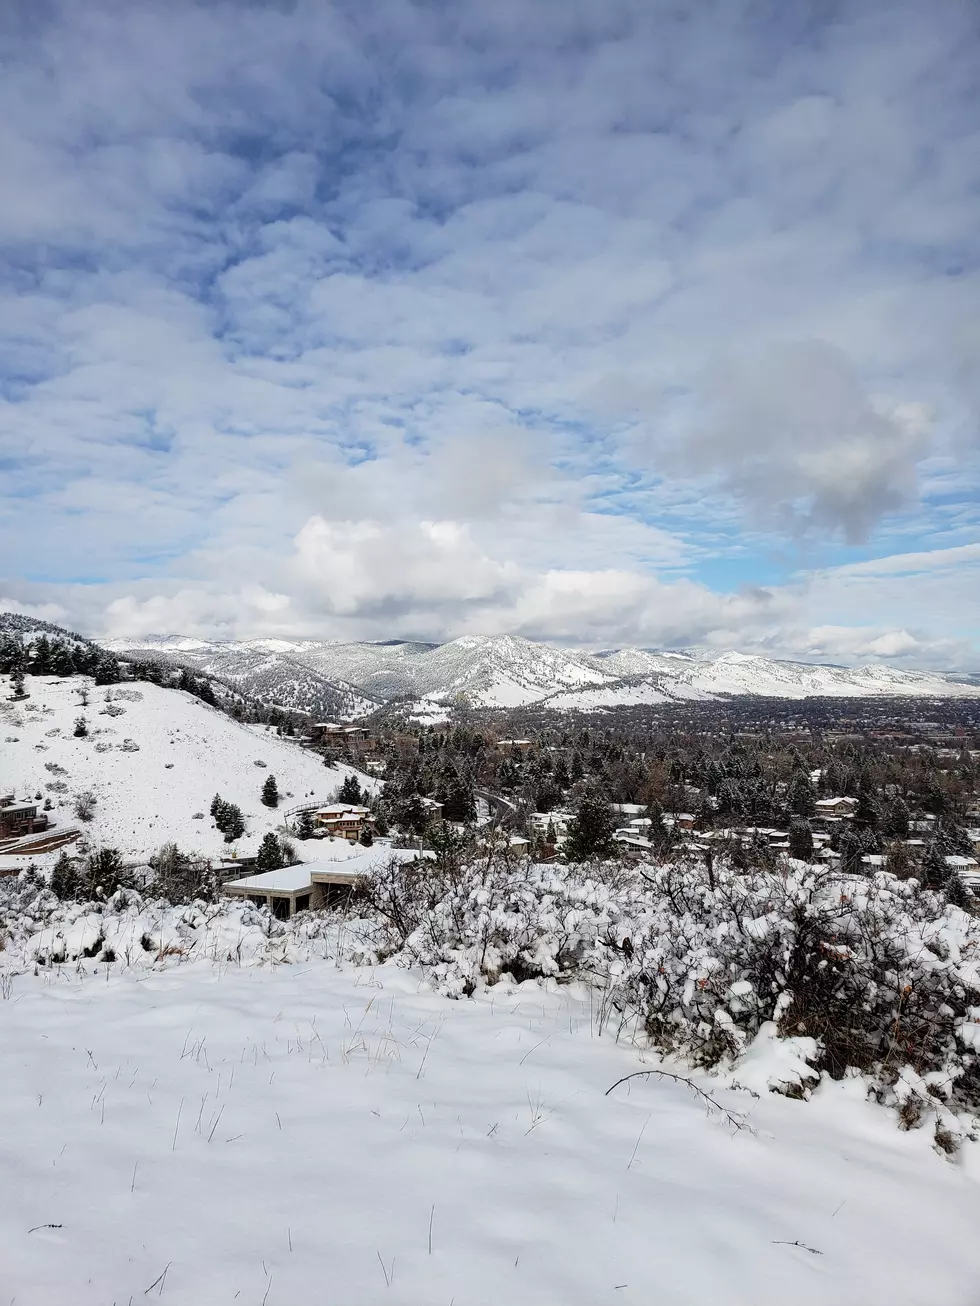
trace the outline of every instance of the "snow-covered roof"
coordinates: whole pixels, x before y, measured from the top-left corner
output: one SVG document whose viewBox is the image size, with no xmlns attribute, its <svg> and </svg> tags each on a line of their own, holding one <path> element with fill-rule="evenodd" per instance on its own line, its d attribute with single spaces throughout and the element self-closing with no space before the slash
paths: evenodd
<svg viewBox="0 0 980 1306">
<path fill-rule="evenodd" d="M 266 872 L 229 882 L 225 885 L 225 889 L 271 892 L 288 892 L 301 891 L 311 887 L 310 871 L 309 864 L 301 864 Z"/>
</svg>

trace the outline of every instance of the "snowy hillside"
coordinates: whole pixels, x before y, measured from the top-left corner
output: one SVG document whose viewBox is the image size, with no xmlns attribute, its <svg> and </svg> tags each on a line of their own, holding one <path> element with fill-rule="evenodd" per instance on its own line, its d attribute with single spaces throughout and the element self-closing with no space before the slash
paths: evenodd
<svg viewBox="0 0 980 1306">
<path fill-rule="evenodd" d="M 162 931 L 145 921 L 132 933 L 137 970 L 93 962 L 12 977 L 0 1050 L 5 1122 L 0 1212 L 4 1299 L 39 1306 L 151 1302 L 283 1306 L 324 1301 L 399 1306 L 601 1306 L 827 1306 L 965 1306 L 975 1301 L 980 1264 L 976 1235 L 978 1159 L 970 1143 L 954 1165 L 933 1150 L 925 1130 L 901 1134 L 857 1079 L 826 1083 L 809 1103 L 738 1091 L 711 1078 L 697 1077 L 724 1110 L 746 1114 L 749 1128 L 735 1131 L 719 1111 L 707 1112 L 683 1084 L 637 1078 L 606 1094 L 621 1077 L 659 1063 L 603 1028 L 601 1008 L 581 987 L 502 983 L 463 1002 L 438 998 L 417 972 L 334 964 L 327 939 L 304 965 L 249 966 L 255 929 L 229 918 L 222 933 L 189 916 L 164 932 L 179 964 L 155 960 L 139 942 Z M 914 1194 L 914 1219 L 896 1214 Z"/>
<path fill-rule="evenodd" d="M 850 668 L 776 660 L 733 652 L 717 653 L 629 648 L 592 653 L 567 649 L 512 636 L 465 636 L 442 645 L 409 642 L 367 643 L 260 640 L 243 643 L 212 643 L 168 635 L 134 642 L 115 640 L 107 646 L 120 653 L 141 649 L 175 657 L 229 680 L 267 700 L 301 708 L 306 700 L 337 703 L 332 716 L 350 718 L 369 711 L 381 700 L 414 699 L 419 710 L 431 712 L 437 705 L 463 700 L 475 707 L 511 707 L 545 702 L 558 709 L 599 707 L 734 695 L 759 695 L 796 698 L 811 696 L 980 696 L 980 684 L 937 673 L 910 671 L 883 665 Z M 319 687 L 334 699 L 314 699 Z"/>
<path fill-rule="evenodd" d="M 259 642 L 248 644 L 216 644 L 195 640 L 174 638 L 161 640 L 150 639 L 138 642 L 108 641 L 106 647 L 121 656 L 149 657 L 170 665 L 191 667 L 225 681 L 244 694 L 266 704 L 301 711 L 316 717 L 334 720 L 351 720 L 375 710 L 380 701 L 349 684 L 323 674 L 315 667 L 291 655 L 290 647 L 270 647 L 281 642 Z"/>
<path fill-rule="evenodd" d="M 241 853 L 254 851 L 263 834 L 280 826 L 282 817 L 259 802 L 260 787 L 270 773 L 275 775 L 284 808 L 307 797 L 330 797 L 351 769 L 341 766 L 325 768 L 321 758 L 262 728 L 244 726 L 189 694 L 143 682 L 95 688 L 88 678 L 57 679 L 27 676 L 30 699 L 8 703 L 9 681 L 0 678 L 0 793 L 13 791 L 20 798 L 41 794 L 54 802 L 50 817 L 59 826 L 79 826 L 91 846 L 112 846 L 129 856 L 144 858 L 169 840 L 185 851 L 211 855 L 230 852 L 207 813 L 214 793 L 242 807 L 248 832 L 234 847 Z M 80 823 L 73 813 L 74 795 L 90 790 L 96 798 L 92 822 Z M 73 736 L 74 721 L 84 715 L 90 733 L 82 739 Z M 89 707 L 81 707 L 79 689 L 87 688 Z M 371 788 L 377 782 L 360 777 Z"/>
</svg>

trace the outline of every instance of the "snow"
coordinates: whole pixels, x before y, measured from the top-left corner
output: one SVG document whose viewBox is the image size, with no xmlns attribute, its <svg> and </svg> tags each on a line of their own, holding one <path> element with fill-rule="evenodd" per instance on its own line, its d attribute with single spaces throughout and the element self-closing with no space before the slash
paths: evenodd
<svg viewBox="0 0 980 1306">
<path fill-rule="evenodd" d="M 7 739 L 0 751 L 0 792 L 15 791 L 20 799 L 40 791 L 55 802 L 50 815 L 57 828 L 80 827 L 91 846 L 116 846 L 125 856 L 144 859 L 167 841 L 175 841 L 183 851 L 211 856 L 255 851 L 264 833 L 281 828 L 284 809 L 308 797 L 328 801 L 352 769 L 341 764 L 326 769 L 320 757 L 271 732 L 260 734 L 186 693 L 143 682 L 97 688 L 86 678 L 56 679 L 26 677 L 30 698 L 16 705 L 0 700 L 0 736 Z M 248 834 L 235 845 L 227 845 L 207 814 L 216 788 L 224 799 L 239 805 L 246 819 Z M 97 797 L 91 823 L 79 823 L 72 810 L 74 795 L 90 789 Z M 258 798 L 267 775 L 275 774 L 281 799 L 279 810 L 264 807 Z M 74 720 L 84 714 L 90 731 L 86 738 L 73 738 Z M 362 786 L 373 793 L 379 781 L 357 773 Z M 79 690 L 86 684 L 90 706 L 80 706 Z M 50 785 L 67 786 L 61 793 Z"/>
<path fill-rule="evenodd" d="M 877 1306 L 965 1306 L 976 1301 L 980 1167 L 973 1143 L 952 1164 L 930 1148 L 924 1131 L 901 1133 L 856 1080 L 820 1085 L 809 1102 L 736 1091 L 713 1079 L 697 1080 L 727 1111 L 744 1113 L 750 1129 L 734 1130 L 679 1083 L 641 1077 L 605 1093 L 624 1074 L 661 1065 L 605 1032 L 594 1002 L 579 988 L 502 983 L 460 1003 L 436 997 L 414 971 L 339 965 L 329 958 L 283 967 L 156 962 L 131 970 L 95 965 L 14 977 L 0 1049 L 4 1102 L 0 1236 L 4 1300 L 36 1306 L 95 1306 L 158 1299 L 173 1306 L 318 1302 L 542 1306 L 669 1303 L 673 1306 L 824 1306 L 827 1301 Z"/>
<path fill-rule="evenodd" d="M 980 695 L 980 686 L 956 681 L 946 675 L 875 665 L 852 668 L 776 660 L 738 652 L 683 652 L 628 648 L 595 653 L 552 646 L 519 637 L 471 635 L 440 645 L 421 643 L 343 643 L 310 640 L 209 643 L 175 637 L 151 637 L 136 644 L 115 640 L 108 646 L 119 652 L 135 649 L 172 653 L 267 697 L 299 707 L 316 689 L 315 678 L 329 677 L 322 691 L 332 693 L 348 718 L 371 711 L 378 699 L 413 695 L 419 720 L 444 721 L 446 704 L 462 696 L 473 706 L 511 708 L 539 702 L 559 710 L 600 710 L 622 705 L 655 705 L 665 701 L 713 699 L 719 695 L 765 695 L 783 697 L 905 695 L 939 697 Z"/>
<path fill-rule="evenodd" d="M 311 883 L 309 865 L 299 864 L 238 879 L 231 882 L 237 889 L 253 889 L 271 892 L 289 892 L 310 887 Z"/>
</svg>

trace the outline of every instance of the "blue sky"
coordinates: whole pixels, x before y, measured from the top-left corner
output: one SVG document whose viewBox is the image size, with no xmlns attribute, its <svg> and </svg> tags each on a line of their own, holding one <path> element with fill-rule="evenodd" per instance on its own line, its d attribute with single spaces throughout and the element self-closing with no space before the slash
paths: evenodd
<svg viewBox="0 0 980 1306">
<path fill-rule="evenodd" d="M 500 631 L 587 645 L 695 643 L 846 662 L 880 659 L 949 667 L 980 665 L 980 366 L 980 108 L 980 14 L 970 1 L 667 5 L 644 0 L 579 0 L 575 3 L 142 3 L 7 4 L 0 20 L 0 158 L 6 183 L 0 206 L 0 604 L 111 635 L 170 631 L 218 636 L 429 637 Z"/>
</svg>

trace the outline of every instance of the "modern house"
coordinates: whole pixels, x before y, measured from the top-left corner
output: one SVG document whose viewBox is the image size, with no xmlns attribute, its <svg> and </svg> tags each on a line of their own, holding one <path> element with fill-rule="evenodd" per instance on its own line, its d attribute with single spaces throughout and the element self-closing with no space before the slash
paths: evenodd
<svg viewBox="0 0 980 1306">
<path fill-rule="evenodd" d="M 46 813 L 38 811 L 38 804 L 36 800 L 16 802 L 13 793 L 0 798 L 0 838 L 13 838 L 31 834 L 48 829 L 49 821 Z"/>
<path fill-rule="evenodd" d="M 312 820 L 316 832 L 345 838 L 352 842 L 356 842 L 365 828 L 372 824 L 373 819 L 368 808 L 354 804 L 333 803 L 317 809 L 312 813 Z"/>
<path fill-rule="evenodd" d="M 522 755 L 531 752 L 534 747 L 533 741 L 526 739 L 503 739 L 498 741 L 496 746 L 499 751 L 508 755 L 517 754 Z"/>
<path fill-rule="evenodd" d="M 857 805 L 856 799 L 850 797 L 842 796 L 816 800 L 814 806 L 816 815 L 826 817 L 848 817 L 853 816 Z"/>
<path fill-rule="evenodd" d="M 319 910 L 352 893 L 360 879 L 377 868 L 393 861 L 408 863 L 435 857 L 433 853 L 379 846 L 374 846 L 344 860 L 308 862 L 227 882 L 222 887 L 222 893 L 228 897 L 245 899 L 259 906 L 267 906 L 278 919 L 287 919 L 304 910 Z"/>
</svg>

